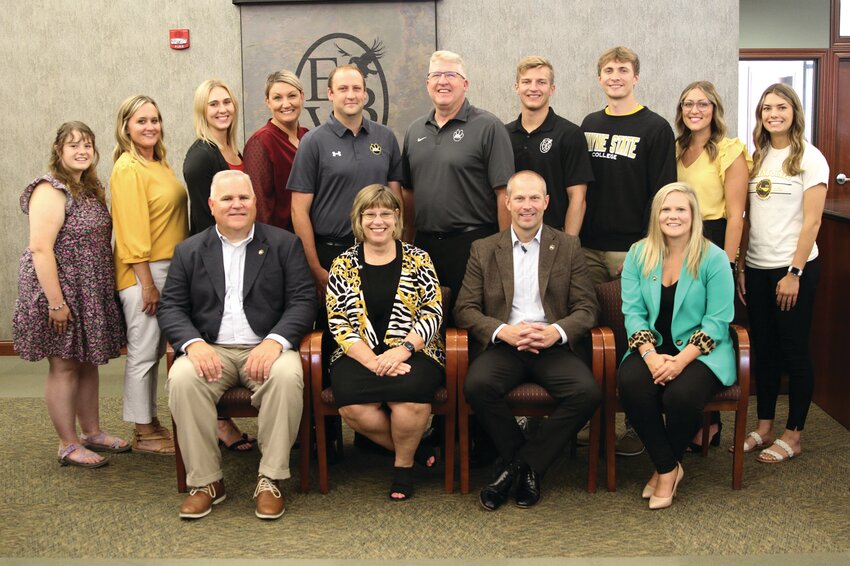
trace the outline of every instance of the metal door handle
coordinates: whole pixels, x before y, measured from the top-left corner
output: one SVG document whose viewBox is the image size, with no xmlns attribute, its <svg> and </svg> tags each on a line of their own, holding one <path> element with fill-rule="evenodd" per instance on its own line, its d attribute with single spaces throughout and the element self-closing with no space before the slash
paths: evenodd
<svg viewBox="0 0 850 566">
<path fill-rule="evenodd" d="M 842 185 L 846 183 L 848 179 L 846 175 L 844 173 L 840 173 L 836 176 L 835 180 L 837 184 Z"/>
</svg>

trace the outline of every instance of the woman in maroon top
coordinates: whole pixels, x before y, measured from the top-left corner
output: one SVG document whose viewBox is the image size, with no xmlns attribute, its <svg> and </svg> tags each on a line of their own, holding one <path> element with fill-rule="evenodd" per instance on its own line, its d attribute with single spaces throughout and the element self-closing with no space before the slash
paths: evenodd
<svg viewBox="0 0 850 566">
<path fill-rule="evenodd" d="M 290 195 L 286 188 L 295 155 L 301 139 L 309 131 L 298 124 L 304 101 L 303 86 L 293 72 L 282 70 L 269 75 L 266 82 L 265 101 L 272 115 L 271 119 L 251 136 L 245 146 L 244 153 L 245 172 L 250 176 L 253 185 L 257 203 L 257 221 L 291 230 Z"/>
</svg>

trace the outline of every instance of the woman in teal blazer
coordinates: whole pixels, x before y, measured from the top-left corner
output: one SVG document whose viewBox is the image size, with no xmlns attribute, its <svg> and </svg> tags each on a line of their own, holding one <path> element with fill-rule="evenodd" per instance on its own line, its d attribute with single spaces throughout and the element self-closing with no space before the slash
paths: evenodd
<svg viewBox="0 0 850 566">
<path fill-rule="evenodd" d="M 622 302 L 629 347 L 618 372 L 619 395 L 629 420 L 644 443 L 656 469 L 643 491 L 651 509 L 668 507 L 684 474 L 681 462 L 687 444 L 701 425 L 703 406 L 723 386 L 735 382 L 735 364 L 729 329 L 734 313 L 734 288 L 732 272 L 726 254 L 705 238 L 696 195 L 686 183 L 671 183 L 662 188 L 653 199 L 647 237 L 633 245 L 627 254 L 622 273 Z"/>
</svg>

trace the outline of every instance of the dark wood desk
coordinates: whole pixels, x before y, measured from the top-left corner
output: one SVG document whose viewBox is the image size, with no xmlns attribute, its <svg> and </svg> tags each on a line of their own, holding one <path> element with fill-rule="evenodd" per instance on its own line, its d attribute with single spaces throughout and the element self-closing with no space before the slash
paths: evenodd
<svg viewBox="0 0 850 566">
<path fill-rule="evenodd" d="M 820 280 L 816 299 L 811 341 L 815 378 L 814 401 L 825 411 L 850 430 L 850 356 L 850 198 L 843 195 L 838 198 L 828 198 L 818 238 L 819 255 L 821 266 Z"/>
</svg>

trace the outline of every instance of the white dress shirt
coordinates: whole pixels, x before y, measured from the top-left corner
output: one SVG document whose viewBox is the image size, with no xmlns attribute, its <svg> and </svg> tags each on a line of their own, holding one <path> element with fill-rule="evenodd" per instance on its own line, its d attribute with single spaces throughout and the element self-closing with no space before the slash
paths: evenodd
<svg viewBox="0 0 850 566">
<path fill-rule="evenodd" d="M 272 333 L 264 338 L 254 333 L 245 315 L 243 303 L 245 261 L 248 245 L 254 238 L 254 228 L 253 225 L 246 239 L 236 242 L 232 242 L 225 237 L 216 225 L 215 229 L 222 245 L 223 263 L 225 279 L 225 294 L 222 317 L 216 344 L 221 345 L 257 345 L 265 339 L 271 339 L 279 343 L 284 351 L 292 349 L 291 343 L 282 336 Z M 186 342 L 183 348 L 184 352 L 189 345 L 202 339 L 194 339 Z"/>
<path fill-rule="evenodd" d="M 513 269 L 514 288 L 511 311 L 507 320 L 507 324 L 515 325 L 524 321 L 530 323 L 547 323 L 540 293 L 538 272 L 541 234 L 542 230 L 542 224 L 533 239 L 527 243 L 522 243 L 517 236 L 512 226 L 510 227 L 513 253 Z M 561 337 L 560 345 L 567 343 L 567 337 L 563 329 L 557 324 L 552 324 L 558 331 Z M 496 344 L 499 331 L 506 325 L 502 324 L 497 328 L 492 337 L 492 342 Z"/>
</svg>

